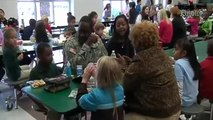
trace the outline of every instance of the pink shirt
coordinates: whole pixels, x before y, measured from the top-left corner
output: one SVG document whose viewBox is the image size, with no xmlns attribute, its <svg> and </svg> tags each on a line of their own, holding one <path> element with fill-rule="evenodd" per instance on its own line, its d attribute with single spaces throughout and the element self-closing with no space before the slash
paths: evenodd
<svg viewBox="0 0 213 120">
<path fill-rule="evenodd" d="M 193 18 L 188 18 L 187 20 L 187 24 L 188 22 L 191 26 L 191 35 L 197 35 L 198 34 L 199 26 L 199 19 Z"/>
<path fill-rule="evenodd" d="M 160 41 L 164 44 L 168 45 L 170 43 L 173 36 L 173 26 L 171 22 L 167 22 L 167 20 L 161 20 L 159 27 L 159 29 Z"/>
</svg>

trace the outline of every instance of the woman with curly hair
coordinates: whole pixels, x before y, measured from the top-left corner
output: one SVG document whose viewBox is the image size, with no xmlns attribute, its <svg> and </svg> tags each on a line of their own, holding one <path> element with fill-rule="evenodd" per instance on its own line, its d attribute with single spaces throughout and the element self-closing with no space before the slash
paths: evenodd
<svg viewBox="0 0 213 120">
<path fill-rule="evenodd" d="M 125 119 L 128 120 L 178 120 L 180 112 L 181 107 L 181 103 L 177 85 L 173 68 L 169 58 L 164 51 L 160 48 L 159 43 L 159 35 L 157 27 L 155 24 L 148 21 L 143 22 L 134 26 L 130 34 L 133 45 L 136 51 L 136 54 L 132 60 L 129 58 L 127 63 L 126 57 L 122 57 L 120 59 L 124 66 L 128 66 L 125 70 L 124 79 L 124 83 L 123 85 L 126 98 L 126 114 Z"/>
</svg>

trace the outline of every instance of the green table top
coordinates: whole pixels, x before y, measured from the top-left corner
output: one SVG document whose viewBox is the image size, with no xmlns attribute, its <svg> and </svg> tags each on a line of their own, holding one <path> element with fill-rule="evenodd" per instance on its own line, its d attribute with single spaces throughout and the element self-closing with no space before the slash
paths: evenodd
<svg viewBox="0 0 213 120">
<path fill-rule="evenodd" d="M 204 59 L 208 56 L 207 53 L 207 42 L 205 41 L 200 41 L 195 43 L 195 47 L 196 53 L 199 58 L 198 59 L 199 62 L 202 62 L 204 60 L 206 60 Z"/>
<path fill-rule="evenodd" d="M 77 89 L 80 85 L 79 83 L 71 82 L 70 87 L 71 85 L 71 87 L 62 91 L 57 92 L 55 93 L 51 93 L 47 91 L 44 90 L 44 87 L 36 88 L 32 88 L 31 86 L 27 86 L 23 88 L 22 89 L 23 92 L 37 100 L 45 106 L 48 107 L 48 108 L 60 113 L 64 113 L 74 109 L 77 107 L 76 100 L 76 99 L 68 97 L 70 93 L 73 89 Z"/>
<path fill-rule="evenodd" d="M 201 41 L 193 43 L 195 44 L 196 55 L 198 56 L 198 61 L 201 62 L 204 60 L 205 60 L 205 59 L 207 56 L 207 42 L 205 41 Z M 174 53 L 174 48 L 170 49 L 168 49 L 164 51 L 168 54 L 166 55 L 173 57 Z"/>
</svg>

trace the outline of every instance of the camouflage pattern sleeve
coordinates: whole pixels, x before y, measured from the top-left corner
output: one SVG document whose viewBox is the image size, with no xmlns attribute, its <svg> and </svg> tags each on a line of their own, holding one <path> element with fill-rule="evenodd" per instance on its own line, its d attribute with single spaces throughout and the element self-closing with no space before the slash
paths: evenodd
<svg viewBox="0 0 213 120">
<path fill-rule="evenodd" d="M 93 62 L 97 62 L 97 60 L 101 57 L 108 54 L 107 53 L 107 52 L 102 42 L 103 41 L 98 41 L 98 42 L 89 46 L 87 44 L 83 44 L 82 46 L 79 45 L 76 38 L 74 37 L 68 41 L 67 42 L 65 45 L 65 54 L 66 58 L 70 63 L 73 70 L 76 70 L 76 66 L 78 65 L 82 65 L 84 69 L 86 67 L 88 63 Z"/>
</svg>

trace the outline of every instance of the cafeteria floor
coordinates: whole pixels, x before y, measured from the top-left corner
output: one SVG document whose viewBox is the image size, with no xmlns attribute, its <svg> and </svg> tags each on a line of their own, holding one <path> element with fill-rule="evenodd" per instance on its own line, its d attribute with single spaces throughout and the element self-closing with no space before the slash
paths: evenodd
<svg viewBox="0 0 213 120">
<path fill-rule="evenodd" d="M 6 109 L 5 102 L 6 97 L 7 97 L 10 95 L 12 95 L 12 89 L 10 88 L 5 84 L 0 82 L 0 120 L 45 120 L 45 115 L 42 113 L 34 111 L 31 107 L 33 104 L 33 102 L 25 95 L 24 95 L 19 99 L 18 100 L 18 109 L 12 109 L 11 111 L 7 111 Z M 53 55 L 54 61 L 55 62 L 62 62 L 63 57 L 62 52 L 62 50 L 58 50 L 53 52 L 54 56 Z M 209 114 L 205 114 L 205 113 L 196 118 L 195 120 L 209 120 Z M 209 106 L 209 103 L 205 101 L 204 103 L 203 101 L 203 105 L 208 106 Z M 181 120 L 185 120 L 186 119 L 182 116 L 181 115 Z M 83 118 L 82 120 L 84 120 Z M 87 120 L 89 120 L 88 118 Z"/>
</svg>

